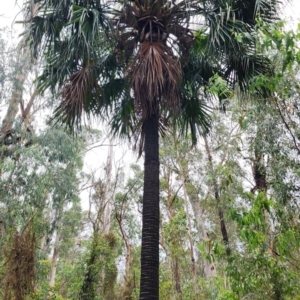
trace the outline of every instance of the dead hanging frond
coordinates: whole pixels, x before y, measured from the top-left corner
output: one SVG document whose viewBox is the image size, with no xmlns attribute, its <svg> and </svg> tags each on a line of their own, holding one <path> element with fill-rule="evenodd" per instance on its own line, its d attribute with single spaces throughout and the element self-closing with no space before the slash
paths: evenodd
<svg viewBox="0 0 300 300">
<path fill-rule="evenodd" d="M 62 99 L 62 101 L 60 105 L 57 109 L 55 113 L 55 118 L 57 117 L 61 119 L 65 123 L 71 127 L 75 124 L 78 128 L 80 126 L 83 113 L 89 111 L 93 111 L 92 104 L 96 101 L 93 101 L 101 96 L 102 92 L 97 80 L 97 72 L 95 67 L 91 66 L 86 66 L 81 69 L 72 75 L 66 83 L 63 88 L 60 95 Z"/>
<path fill-rule="evenodd" d="M 32 226 L 32 221 L 26 227 L 22 233 L 15 232 L 4 249 L 5 263 L 5 273 L 2 282 L 3 292 L 3 300 L 9 300 L 13 299 L 18 300 L 23 300 L 32 293 L 34 292 L 34 287 L 36 278 L 35 263 L 35 258 L 36 238 Z"/>
<path fill-rule="evenodd" d="M 135 106 L 138 111 L 141 111 L 143 119 L 145 119 L 152 114 L 158 112 L 158 105 L 163 108 L 167 108 L 171 111 L 176 111 L 179 107 L 180 99 L 178 89 L 178 84 L 181 78 L 181 67 L 178 59 L 174 57 L 172 51 L 166 44 L 159 42 L 144 41 L 140 47 L 139 52 L 130 67 L 132 71 L 131 82 L 134 91 L 135 101 Z"/>
</svg>

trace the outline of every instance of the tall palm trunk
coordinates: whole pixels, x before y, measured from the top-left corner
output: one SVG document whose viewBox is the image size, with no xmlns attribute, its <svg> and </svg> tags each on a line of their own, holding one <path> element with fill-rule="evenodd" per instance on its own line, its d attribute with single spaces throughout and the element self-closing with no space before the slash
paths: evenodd
<svg viewBox="0 0 300 300">
<path fill-rule="evenodd" d="M 159 299 L 159 147 L 158 124 L 158 114 L 152 114 L 145 122 L 144 126 L 145 140 L 144 186 L 143 203 L 143 215 L 142 242 L 141 265 L 140 299 Z"/>
</svg>

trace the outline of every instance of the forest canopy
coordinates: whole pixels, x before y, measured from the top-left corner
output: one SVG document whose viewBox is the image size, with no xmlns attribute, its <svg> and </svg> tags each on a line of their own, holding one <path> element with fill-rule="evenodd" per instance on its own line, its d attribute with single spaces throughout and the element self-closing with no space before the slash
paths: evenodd
<svg viewBox="0 0 300 300">
<path fill-rule="evenodd" d="M 0 298 L 6 300 L 79 299 L 83 300 L 150 299 L 183 300 L 300 299 L 300 130 L 300 24 L 294 29 L 278 14 L 277 1 L 190 1 L 190 7 L 184 2 L 136 1 L 115 2 L 85 1 L 43 1 L 24 1 L 22 31 L 18 44 L 8 42 L 11 28 L 0 29 L 0 263 Z M 150 269 L 148 258 L 149 248 L 153 255 L 150 262 L 157 267 Z M 151 290 L 146 290 L 147 280 L 154 282 Z"/>
</svg>

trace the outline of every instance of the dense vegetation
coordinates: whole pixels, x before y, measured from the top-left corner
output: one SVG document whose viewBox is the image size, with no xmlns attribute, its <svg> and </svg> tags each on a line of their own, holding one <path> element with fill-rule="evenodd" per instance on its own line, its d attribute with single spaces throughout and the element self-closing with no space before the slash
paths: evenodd
<svg viewBox="0 0 300 300">
<path fill-rule="evenodd" d="M 255 65 L 262 63 L 259 71 L 252 72 L 242 83 L 224 75 L 218 68 L 229 58 L 210 53 L 214 67 L 204 84 L 186 77 L 182 89 L 189 88 L 193 98 L 196 94 L 202 97 L 198 107 L 203 108 L 201 117 L 202 135 L 195 136 L 195 127 L 187 128 L 185 121 L 172 123 L 167 114 L 177 115 L 163 105 L 158 108 L 165 111 L 159 148 L 160 165 L 159 174 L 160 229 L 159 240 L 159 299 L 299 299 L 300 275 L 299 171 L 300 140 L 299 125 L 300 111 L 299 100 L 300 28 L 295 31 L 287 30 L 284 21 L 270 22 L 258 14 L 252 31 L 235 31 L 235 43 L 254 45 L 259 57 Z M 72 125 L 81 119 L 76 108 L 64 110 L 78 91 L 72 91 L 79 77 L 73 74 L 78 65 L 68 64 L 69 81 L 56 77 L 52 64 L 58 52 L 41 56 L 26 34 L 17 47 L 7 45 L 7 29 L 2 29 L 0 43 L 0 98 L 3 109 L 0 131 L 0 259 L 0 299 L 140 299 L 141 249 L 144 171 L 137 160 L 138 150 L 121 159 L 119 142 L 128 148 L 132 146 L 117 138 L 107 137 L 107 121 L 103 121 L 97 130 L 83 125 L 76 133 L 71 133 L 60 124 L 66 122 Z M 127 66 L 106 61 L 102 71 L 108 76 L 103 82 L 91 81 L 85 86 L 92 91 L 91 99 L 97 99 L 97 92 L 104 91 L 109 98 L 117 85 L 123 84 L 113 101 L 128 101 L 132 97 L 122 93 L 131 84 L 120 76 Z M 117 131 L 124 122 L 123 105 L 102 103 L 99 112 L 112 116 L 109 124 Z M 157 108 L 152 108 L 150 116 L 141 109 L 138 113 L 131 106 L 126 120 L 138 136 L 143 122 L 152 117 Z M 84 167 L 84 160 L 88 158 L 95 145 L 103 149 L 92 170 Z M 206 32 L 202 32 L 193 50 L 202 52 Z M 57 108 L 57 100 L 45 89 L 52 86 L 52 92 L 66 101 Z M 101 73 L 91 59 L 84 68 Z M 202 123 L 210 112 L 210 128 Z M 78 15 L 77 20 L 85 29 L 84 18 Z M 83 47 L 76 63 L 83 62 L 81 55 L 86 53 Z M 85 101 L 86 93 L 81 91 L 80 100 Z M 89 73 L 88 77 L 80 80 L 92 79 L 95 74 Z M 35 75 L 43 70 L 37 82 Z M 36 18 L 33 28 L 39 29 Z M 191 74 L 183 70 L 184 77 Z M 94 106 L 88 106 L 93 114 Z M 68 118 L 75 110 L 74 118 Z M 53 114 L 57 117 L 53 126 Z M 77 14 L 81 7 L 75 6 Z"/>
</svg>

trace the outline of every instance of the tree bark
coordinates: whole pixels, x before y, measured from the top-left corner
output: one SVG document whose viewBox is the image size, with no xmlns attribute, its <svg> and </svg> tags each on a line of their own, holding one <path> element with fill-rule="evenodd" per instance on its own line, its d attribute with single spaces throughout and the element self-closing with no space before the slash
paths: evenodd
<svg viewBox="0 0 300 300">
<path fill-rule="evenodd" d="M 190 188 L 186 190 L 188 200 L 191 205 L 195 218 L 196 227 L 198 231 L 199 234 L 201 234 L 201 239 L 207 243 L 209 240 L 208 232 L 207 231 L 204 224 L 205 223 L 204 216 L 204 212 L 200 205 L 200 200 L 197 193 L 196 188 L 190 181 L 188 177 L 188 175 L 183 172 L 184 179 L 185 185 L 189 184 Z M 203 264 L 204 268 L 203 269 L 205 277 L 208 278 L 215 276 L 216 276 L 216 267 L 214 263 L 215 262 L 210 262 L 206 259 L 203 259 Z M 209 252 L 209 247 L 207 247 L 207 252 Z M 192 188 L 193 191 L 191 191 L 191 186 Z"/>
<path fill-rule="evenodd" d="M 112 204 L 112 199 L 114 199 L 114 191 L 110 191 L 112 190 L 112 171 L 113 153 L 113 149 L 112 142 L 110 139 L 110 145 L 109 152 L 105 169 L 106 171 L 106 175 L 105 196 L 105 203 L 103 221 L 103 234 L 108 234 L 110 230 L 111 224 L 111 217 L 113 202 Z"/>
<path fill-rule="evenodd" d="M 116 213 L 116 217 L 119 227 L 125 246 L 126 250 L 125 271 L 125 278 L 124 276 L 125 282 L 124 289 L 123 298 L 128 300 L 131 299 L 131 296 L 133 288 L 131 274 L 132 252 L 132 246 L 129 241 L 122 223 L 123 223 L 123 219 L 124 209 L 122 204 L 122 209 L 120 213 Z"/>
<path fill-rule="evenodd" d="M 132 299 L 131 295 L 134 287 L 134 285 L 130 271 L 131 270 L 132 258 L 132 246 L 127 241 L 126 246 L 126 251 L 125 270 L 125 278 L 124 276 L 125 283 L 123 296 L 124 300 L 128 300 Z"/>
<path fill-rule="evenodd" d="M 0 142 L 3 142 L 6 136 L 11 130 L 13 126 L 16 116 L 19 110 L 19 106 L 22 102 L 22 98 L 23 94 L 24 84 L 30 70 L 32 62 L 31 61 L 30 52 L 28 47 L 23 45 L 26 42 L 24 37 L 18 45 L 17 58 L 17 63 L 15 69 L 15 74 L 13 82 L 12 93 L 6 113 L 2 121 L 0 128 Z M 30 6 L 30 10 L 26 18 L 27 21 L 31 19 L 36 13 L 39 4 L 31 2 Z M 31 98 L 25 110 L 22 112 L 23 114 L 22 118 L 25 119 L 29 112 L 35 98 L 36 93 L 34 93 Z"/>
<path fill-rule="evenodd" d="M 145 299 L 159 299 L 159 147 L 158 124 L 158 114 L 152 114 L 145 122 L 144 126 L 145 138 L 145 149 L 144 178 L 143 208 L 142 233 L 141 268 L 140 300 Z"/>
<path fill-rule="evenodd" d="M 213 173 L 214 171 L 212 159 L 212 157 L 207 139 L 208 138 L 204 137 L 205 147 L 211 172 L 213 175 L 213 187 L 215 199 L 217 203 L 218 208 L 218 212 L 220 223 L 221 231 L 224 243 L 226 248 L 226 252 L 227 256 L 231 256 L 231 250 L 229 245 L 229 241 L 228 232 L 226 227 L 226 223 L 225 223 L 223 210 L 221 206 L 221 199 L 220 197 L 218 184 L 216 179 Z"/>
<path fill-rule="evenodd" d="M 180 300 L 181 298 L 182 300 L 181 280 L 178 255 L 177 253 L 172 253 L 172 248 L 171 250 L 171 258 L 172 262 L 171 264 L 171 268 L 173 272 L 174 282 L 174 286 Z M 168 183 L 167 199 L 169 214 L 169 218 L 170 222 L 171 222 L 175 215 L 174 208 L 173 210 L 174 197 L 172 197 L 172 194 L 170 186 L 170 174 L 168 171 L 168 173 L 165 177 Z M 172 237 L 172 244 L 176 246 L 176 238 L 174 234 Z"/>
<path fill-rule="evenodd" d="M 179 162 L 180 167 L 181 177 L 183 187 L 184 197 L 184 203 L 187 220 L 188 230 L 190 246 L 190 253 L 191 263 L 194 281 L 196 282 L 197 278 L 196 267 L 195 257 L 194 250 L 194 245 L 192 233 L 192 224 L 189 209 L 189 201 L 187 192 L 185 179 L 181 167 L 180 163 Z"/>
<path fill-rule="evenodd" d="M 250 191 L 254 193 L 256 191 L 266 193 L 268 189 L 266 175 L 266 169 L 264 161 L 264 155 L 262 151 L 256 146 L 255 147 L 254 154 L 254 158 L 252 166 L 253 176 L 255 183 L 255 187 Z M 265 219 L 266 224 L 269 224 L 268 234 L 271 241 L 269 247 L 269 251 L 271 256 L 272 256 L 276 262 L 277 258 L 275 246 L 275 240 L 271 237 L 275 235 L 272 231 L 270 224 L 272 222 L 269 218 L 267 211 L 264 208 L 262 212 Z M 279 282 L 280 282 L 280 278 L 276 272 L 271 272 L 271 283 L 273 287 L 274 296 L 274 300 L 282 300 L 282 293 Z"/>
<path fill-rule="evenodd" d="M 51 268 L 49 276 L 49 285 L 50 287 L 54 287 L 55 283 L 56 274 L 57 268 L 58 257 L 60 241 L 60 235 L 57 231 L 55 239 L 53 252 L 52 259 Z"/>
<path fill-rule="evenodd" d="M 177 149 L 177 162 L 179 170 L 183 188 L 184 196 L 185 207 L 187 215 L 191 248 L 194 249 L 193 243 L 192 230 L 192 226 L 190 218 L 190 214 L 188 208 L 190 203 L 195 219 L 196 227 L 203 241 L 209 241 L 208 234 L 205 228 L 204 222 L 203 211 L 200 205 L 200 200 L 197 193 L 196 188 L 191 182 L 188 175 L 189 171 L 189 164 L 187 160 L 181 157 Z M 206 278 L 208 278 L 216 275 L 216 268 L 213 262 L 210 262 L 204 258 L 203 263 L 203 270 Z M 196 265 L 194 252 L 191 250 L 191 254 L 192 268 L 194 276 L 195 283 L 197 280 Z M 189 188 L 186 186 L 189 185 Z M 197 284 L 194 285 L 197 286 Z"/>
</svg>

